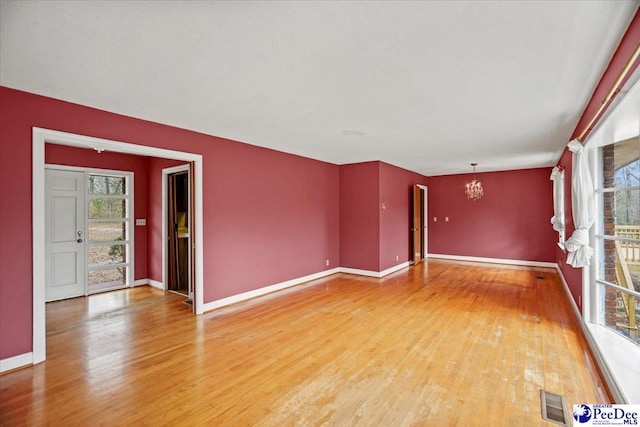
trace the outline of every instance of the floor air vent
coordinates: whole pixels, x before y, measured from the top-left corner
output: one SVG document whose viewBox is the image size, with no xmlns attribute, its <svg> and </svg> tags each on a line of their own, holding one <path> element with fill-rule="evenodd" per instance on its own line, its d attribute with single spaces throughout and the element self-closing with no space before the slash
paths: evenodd
<svg viewBox="0 0 640 427">
<path fill-rule="evenodd" d="M 565 405 L 565 401 L 563 396 L 548 392 L 544 390 L 541 390 L 541 394 L 542 418 L 549 421 L 565 426 L 568 425 L 566 416 Z"/>
</svg>

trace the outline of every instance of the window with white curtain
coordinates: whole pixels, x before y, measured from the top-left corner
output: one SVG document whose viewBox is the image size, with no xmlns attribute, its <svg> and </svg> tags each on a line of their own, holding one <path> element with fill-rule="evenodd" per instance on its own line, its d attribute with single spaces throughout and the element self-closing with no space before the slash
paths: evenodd
<svg viewBox="0 0 640 427">
<path fill-rule="evenodd" d="M 585 142 L 585 148 L 589 153 L 591 176 L 594 185 L 593 202 L 595 209 L 595 223 L 591 230 L 590 243 L 594 250 L 593 261 L 583 276 L 584 316 L 586 325 L 616 384 L 621 401 L 640 402 L 640 372 L 637 367 L 640 356 L 640 119 L 640 68 L 618 96 L 616 107 L 612 108 Z"/>
</svg>

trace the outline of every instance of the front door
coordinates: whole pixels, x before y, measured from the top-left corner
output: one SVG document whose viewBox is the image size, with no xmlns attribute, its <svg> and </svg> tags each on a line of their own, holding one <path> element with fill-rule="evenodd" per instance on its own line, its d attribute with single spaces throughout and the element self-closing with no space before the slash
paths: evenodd
<svg viewBox="0 0 640 427">
<path fill-rule="evenodd" d="M 45 246 L 46 258 L 45 263 L 46 301 L 50 301 L 85 295 L 86 268 L 85 255 L 85 174 L 80 172 L 46 169 L 45 173 L 46 183 L 45 222 L 46 241 Z"/>
</svg>

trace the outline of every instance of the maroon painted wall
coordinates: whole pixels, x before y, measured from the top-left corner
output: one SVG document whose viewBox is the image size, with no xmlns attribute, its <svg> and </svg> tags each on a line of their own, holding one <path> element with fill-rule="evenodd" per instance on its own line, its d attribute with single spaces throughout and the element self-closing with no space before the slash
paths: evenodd
<svg viewBox="0 0 640 427">
<path fill-rule="evenodd" d="M 412 259 L 411 252 L 411 235 L 413 196 L 413 187 L 417 184 L 427 185 L 427 178 L 421 175 L 395 166 L 380 162 L 380 202 L 384 204 L 385 208 L 380 210 L 380 239 L 379 272 Z"/>
<path fill-rule="evenodd" d="M 379 161 L 362 163 L 342 165 L 339 173 L 340 199 L 340 266 L 345 267 L 373 271 L 379 271 L 379 253 L 380 241 L 379 228 L 380 220 L 379 197 L 380 178 L 379 171 Z"/>
<path fill-rule="evenodd" d="M 99 153 L 94 150 L 71 147 L 52 144 L 45 144 L 45 160 L 46 164 L 73 166 L 134 172 L 134 218 L 147 218 L 148 159 L 147 157 L 108 152 Z M 135 262 L 134 280 L 147 278 L 147 226 L 134 226 Z"/>
<path fill-rule="evenodd" d="M 383 162 L 375 161 L 355 164 L 340 165 L 340 266 L 350 268 L 379 272 L 407 261 L 411 258 L 412 190 L 415 184 L 427 184 L 427 178 L 421 175 Z"/>
<path fill-rule="evenodd" d="M 477 179 L 481 181 L 484 189 L 484 196 L 476 201 L 468 200 L 465 194 L 465 184 L 473 178 L 471 174 L 430 177 L 428 194 L 429 210 L 429 253 L 532 261 L 545 262 L 555 262 L 555 244 L 558 236 L 551 227 L 550 220 L 553 214 L 552 191 L 552 183 L 549 178 L 551 169 L 546 168 L 483 173 L 477 174 Z M 433 217 L 437 217 L 437 222 L 433 222 Z M 449 222 L 445 222 L 445 217 L 449 217 Z"/>
<path fill-rule="evenodd" d="M 30 352 L 32 345 L 32 265 L 31 175 L 32 130 L 34 126 L 96 137 L 202 154 L 203 160 L 204 303 L 253 289 L 325 270 L 325 259 L 337 261 L 339 257 L 339 166 L 231 141 L 169 126 L 128 117 L 7 88 L 0 86 L 0 196 L 2 200 L 0 214 L 0 359 Z"/>
</svg>

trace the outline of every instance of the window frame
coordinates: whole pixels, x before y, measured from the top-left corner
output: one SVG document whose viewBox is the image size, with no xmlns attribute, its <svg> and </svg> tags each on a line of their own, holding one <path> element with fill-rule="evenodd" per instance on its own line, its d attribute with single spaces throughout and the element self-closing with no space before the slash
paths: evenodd
<svg viewBox="0 0 640 427">
<path fill-rule="evenodd" d="M 134 285 L 134 236 L 135 232 L 133 219 L 134 213 L 133 193 L 134 189 L 134 176 L 133 172 L 97 169 L 85 169 L 85 178 L 88 183 L 91 176 L 102 176 L 124 178 L 125 182 L 124 194 L 118 195 L 90 194 L 89 184 L 86 187 L 86 215 L 87 231 L 86 235 L 87 239 L 86 249 L 87 269 L 86 277 L 87 289 L 86 294 L 89 295 L 106 291 L 131 287 Z M 91 242 L 89 238 L 89 224 L 92 223 L 107 222 L 122 222 L 125 226 L 125 233 L 124 240 L 120 240 Z M 91 201 L 96 199 L 112 199 L 125 201 L 125 216 L 122 218 L 89 218 L 89 205 Z M 89 251 L 91 247 L 110 246 L 115 245 L 125 245 L 125 258 L 123 262 L 100 265 L 93 265 L 89 263 Z M 117 286 L 96 290 L 92 290 L 89 281 L 90 273 L 96 271 L 112 270 L 117 268 L 125 268 L 125 273 L 124 282 L 121 286 Z"/>
<path fill-rule="evenodd" d="M 626 138 L 618 141 L 611 141 L 610 143 L 598 144 L 591 149 L 593 159 L 592 176 L 594 179 L 594 184 L 597 219 L 595 223 L 591 241 L 594 248 L 594 261 L 592 271 L 593 272 L 592 279 L 588 284 L 592 288 L 591 293 L 595 303 L 590 321 L 611 330 L 611 332 L 621 334 L 607 325 L 599 306 L 600 302 L 603 297 L 603 287 L 609 287 L 625 294 L 634 296 L 640 300 L 640 293 L 634 290 L 630 290 L 612 282 L 602 279 L 601 271 L 604 260 L 602 251 L 605 241 L 609 241 L 630 242 L 640 244 L 640 239 L 628 238 L 606 234 L 604 228 L 604 195 L 607 194 L 631 190 L 640 190 L 640 186 L 608 187 L 604 187 L 603 171 L 604 165 L 603 154 L 603 148 L 609 146 L 628 140 Z M 625 337 L 634 343 L 635 345 L 640 347 L 640 343 L 633 341 L 629 338 Z M 632 138 L 640 138 L 640 135 Z"/>
</svg>

